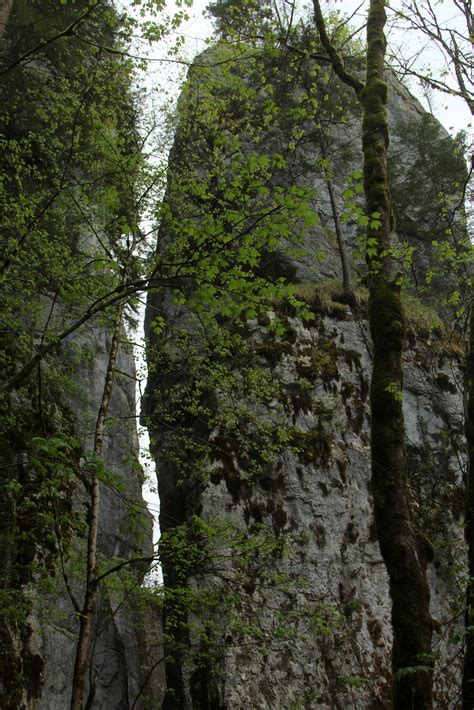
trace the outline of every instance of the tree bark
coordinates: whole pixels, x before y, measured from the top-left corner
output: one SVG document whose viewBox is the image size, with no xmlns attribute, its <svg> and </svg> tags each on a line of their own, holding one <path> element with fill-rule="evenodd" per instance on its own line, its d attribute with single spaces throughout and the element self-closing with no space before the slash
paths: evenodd
<svg viewBox="0 0 474 710">
<path fill-rule="evenodd" d="M 471 710 L 474 706 L 474 634 L 473 630 L 474 624 L 474 305 L 471 304 L 469 323 L 469 334 L 465 380 L 465 394 L 466 400 L 465 425 L 468 459 L 468 463 L 465 487 L 465 536 L 468 548 L 468 580 L 466 594 L 465 627 L 466 632 L 465 641 L 465 652 L 462 685 L 463 702 L 462 706 L 463 710 Z"/>
<path fill-rule="evenodd" d="M 366 81 L 364 85 L 353 77 L 348 81 L 348 73 L 340 56 L 333 47 L 330 53 L 319 1 L 314 0 L 315 18 L 322 42 L 330 57 L 337 57 L 333 67 L 341 80 L 354 88 L 363 108 L 362 130 L 364 186 L 369 224 L 367 231 L 369 282 L 369 323 L 373 349 L 373 365 L 370 390 L 372 489 L 374 500 L 374 514 L 381 552 L 388 573 L 392 606 L 393 647 L 392 654 L 393 686 L 393 702 L 395 710 L 432 709 L 432 662 L 431 648 L 432 622 L 429 611 L 430 594 L 426 576 L 426 560 L 420 538 L 413 525 L 410 508 L 405 446 L 405 435 L 402 402 L 403 381 L 402 362 L 405 328 L 405 321 L 401 299 L 388 252 L 391 244 L 392 213 L 387 162 L 389 137 L 386 107 L 388 87 L 384 80 L 384 65 L 386 42 L 384 31 L 386 21 L 385 0 L 371 0 L 367 25 Z"/>
</svg>

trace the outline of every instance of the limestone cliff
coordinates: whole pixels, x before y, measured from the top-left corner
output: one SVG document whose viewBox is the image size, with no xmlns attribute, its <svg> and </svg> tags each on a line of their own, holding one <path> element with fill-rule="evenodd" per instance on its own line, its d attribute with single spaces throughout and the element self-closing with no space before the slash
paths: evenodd
<svg viewBox="0 0 474 710">
<path fill-rule="evenodd" d="M 70 707 L 74 660 L 84 600 L 86 574 L 85 553 L 91 520 L 91 480 L 98 477 L 101 497 L 97 560 L 99 601 L 92 637 L 86 699 L 88 708 L 143 708 L 158 673 L 151 678 L 150 669 L 161 654 L 150 605 L 140 602 L 139 590 L 148 564 L 130 563 L 130 558 L 151 556 L 151 521 L 141 496 L 142 471 L 138 461 L 134 359 L 123 316 L 114 380 L 102 430 L 102 457 L 93 442 L 102 399 L 113 331 L 120 303 L 106 309 L 104 299 L 118 287 L 127 235 L 124 219 L 132 223 L 138 154 L 130 68 L 118 55 L 100 53 L 92 42 L 115 44 L 121 23 L 112 3 L 64 2 L 14 0 L 2 15 L 8 26 L 1 28 L 0 99 L 0 280 L 1 286 L 0 323 L 0 706 L 6 710 L 60 710 Z M 79 39 L 72 30 L 80 25 L 91 45 Z M 111 567 L 125 563 L 119 573 L 107 575 Z"/>
<path fill-rule="evenodd" d="M 256 59 L 244 50 L 234 63 L 224 49 L 201 57 L 191 72 L 181 100 L 158 250 L 164 262 L 184 253 L 188 265 L 202 246 L 200 230 L 238 244 L 271 213 L 281 216 L 256 237 L 261 256 L 245 265 L 274 282 L 284 276 L 314 317 L 300 316 L 291 297 L 270 301 L 256 316 L 229 322 L 224 305 L 216 319 L 231 348 L 222 345 L 202 311 L 193 310 L 192 295 L 201 275 L 195 270 L 185 284 L 176 277 L 174 294 L 160 292 L 149 296 L 147 316 L 150 376 L 145 403 L 161 498 L 162 554 L 169 601 L 164 605 L 169 659 L 167 666 L 168 695 L 164 708 L 389 708 L 390 642 L 390 604 L 387 576 L 378 546 L 371 507 L 368 402 L 371 355 L 364 309 L 365 268 L 358 252 L 363 235 L 357 184 L 360 168 L 357 108 L 326 69 L 311 60 L 277 55 Z M 456 614 L 462 553 L 462 343 L 438 313 L 448 314 L 438 295 L 448 299 L 456 279 L 432 258 L 450 220 L 452 249 L 461 253 L 464 234 L 449 210 L 459 201 L 455 186 L 465 170 L 444 130 L 394 78 L 389 107 L 392 136 L 392 187 L 396 209 L 398 260 L 409 322 L 405 362 L 404 406 L 410 466 L 410 499 L 419 526 L 420 552 L 427 560 L 435 634 L 436 707 L 456 707 L 460 657 Z M 341 280 L 341 260 L 328 184 L 334 192 L 360 306 L 348 305 Z M 308 217 L 302 202 L 318 217 L 317 224 Z"/>
<path fill-rule="evenodd" d="M 102 490 L 100 516 L 99 549 L 102 560 L 126 560 L 134 556 L 152 556 L 151 519 L 144 505 L 141 491 L 142 475 L 138 460 L 138 442 L 136 428 L 135 387 L 135 364 L 131 346 L 124 344 L 121 349 L 108 417 L 109 421 L 105 438 L 104 465 L 115 477 Z M 145 682 L 148 670 L 159 655 L 159 638 L 154 636 L 149 616 L 153 611 L 129 590 L 126 594 L 117 586 L 102 591 L 95 625 L 93 649 L 91 655 L 90 682 L 94 687 L 92 708 L 122 708 L 146 708 L 150 687 Z M 61 710 L 69 704 L 78 629 L 77 618 L 63 583 L 58 579 L 54 593 L 36 599 L 36 612 L 41 640 L 33 638 L 31 643 L 37 643 L 44 670 L 37 704 L 26 706 L 47 710 Z M 92 449 L 91 437 L 104 382 L 110 344 L 106 329 L 94 327 L 81 337 L 81 354 L 74 377 L 74 393 L 69 402 L 84 452 Z M 74 578 L 78 574 L 72 569 L 70 573 L 74 594 L 80 598 L 82 583 Z M 134 570 L 135 584 L 140 584 L 147 563 Z M 75 503 L 81 510 L 88 503 L 79 490 L 75 495 Z M 73 554 L 80 560 L 85 553 L 83 540 Z M 154 691 L 159 693 L 159 679 L 152 686 Z"/>
<path fill-rule="evenodd" d="M 43 534 L 35 533 L 36 543 L 32 542 L 27 520 L 21 514 L 15 519 L 11 571 L 10 577 L 3 580 L 6 590 L 14 589 L 18 606 L 25 604 L 25 619 L 7 617 L 2 634 L 4 655 L 2 659 L 2 708 L 60 710 L 69 706 L 78 630 L 77 612 L 72 600 L 77 604 L 83 593 L 84 526 L 81 522 L 75 532 L 61 529 L 60 510 L 57 510 L 57 538 L 49 541 L 48 505 L 41 514 L 45 523 Z M 99 555 L 110 567 L 113 561 L 151 555 L 151 521 L 141 496 L 142 474 L 137 460 L 138 446 L 135 419 L 135 367 L 131 345 L 123 345 L 119 356 L 117 376 L 113 388 L 105 441 L 104 465 L 112 477 L 108 485 L 103 485 L 100 514 Z M 150 682 L 146 674 L 160 655 L 160 632 L 151 616 L 153 608 L 141 601 L 129 586 L 126 595 L 117 579 L 115 585 L 101 590 L 99 608 L 95 623 L 90 675 L 91 708 L 145 708 L 151 687 L 155 696 L 160 694 L 159 670 Z M 72 391 L 67 399 L 55 400 L 56 423 L 66 413 L 78 440 L 78 449 L 69 453 L 77 460 L 77 473 L 86 463 L 80 457 L 91 451 L 91 437 L 103 386 L 110 344 L 106 329 L 97 326 L 70 340 L 61 358 L 61 365 L 68 361 L 73 370 Z M 22 472 L 18 479 L 24 487 L 28 481 L 31 497 L 42 477 L 35 460 L 29 460 L 28 437 L 31 432 L 23 432 L 23 451 L 16 449 L 15 442 L 10 442 L 9 458 L 18 458 Z M 89 501 L 81 485 L 69 486 L 61 492 L 61 499 L 67 501 L 67 514 L 82 522 Z M 18 566 L 25 553 L 22 547 L 34 545 L 30 566 L 36 565 L 22 584 L 18 583 Z M 147 563 L 132 571 L 135 585 L 140 585 Z M 3 551 L 9 546 L 4 529 L 2 537 Z M 41 570 L 43 564 L 48 565 L 50 582 Z M 24 399 L 20 409 L 28 406 Z M 21 512 L 21 498 L 17 506 Z M 53 505 L 60 506 L 60 498 Z"/>
</svg>

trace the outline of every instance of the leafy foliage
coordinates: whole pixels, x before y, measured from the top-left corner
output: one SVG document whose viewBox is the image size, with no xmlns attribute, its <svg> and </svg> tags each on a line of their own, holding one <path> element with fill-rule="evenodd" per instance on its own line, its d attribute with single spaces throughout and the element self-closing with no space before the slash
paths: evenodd
<svg viewBox="0 0 474 710">
<path fill-rule="evenodd" d="M 77 363 L 87 353 L 82 339 L 69 340 L 62 352 L 58 347 L 66 332 L 106 295 L 120 287 L 123 271 L 141 256 L 130 253 L 130 244 L 137 244 L 137 205 L 142 187 L 139 176 L 143 163 L 136 123 L 136 97 L 131 88 L 133 73 L 131 62 L 122 57 L 121 20 L 109 2 L 15 2 L 5 39 L 5 54 L 1 64 L 0 157 L 1 250 L 0 277 L 2 288 L 1 379 L 3 385 L 21 376 L 9 393 L 2 393 L 1 451 L 1 511 L 0 545 L 6 564 L 2 567 L 1 585 L 5 598 L 15 600 L 21 616 L 10 603 L 2 607 L 2 641 L 12 652 L 2 657 L 2 703 L 7 707 L 20 707 L 22 694 L 38 695 L 41 682 L 41 660 L 28 646 L 34 591 L 49 594 L 59 573 L 67 580 L 64 563 L 87 528 L 83 505 L 73 504 L 73 498 L 86 499 L 93 461 L 84 456 L 84 447 L 73 432 L 77 425 L 69 405 Z M 110 322 L 108 312 L 90 324 L 90 332 Z"/>
</svg>

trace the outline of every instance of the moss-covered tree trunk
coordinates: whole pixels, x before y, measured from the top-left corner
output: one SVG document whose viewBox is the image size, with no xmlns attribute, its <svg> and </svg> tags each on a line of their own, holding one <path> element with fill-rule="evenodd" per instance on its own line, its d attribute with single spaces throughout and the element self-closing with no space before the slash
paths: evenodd
<svg viewBox="0 0 474 710">
<path fill-rule="evenodd" d="M 319 2 L 314 0 L 315 17 L 322 43 L 332 60 L 335 71 L 343 81 L 354 88 L 363 107 L 362 133 L 364 164 L 364 189 L 370 221 L 367 232 L 369 279 L 369 321 L 373 350 L 373 365 L 370 391 L 372 487 L 375 520 L 381 551 L 389 576 L 392 605 L 393 647 L 392 655 L 394 708 L 401 710 L 412 708 L 419 710 L 432 707 L 432 671 L 431 648 L 432 622 L 429 611 L 430 594 L 426 576 L 426 559 L 411 517 L 406 465 L 405 436 L 402 402 L 403 380 L 402 364 L 405 324 L 402 304 L 389 252 L 391 244 L 392 216 L 387 159 L 389 140 L 387 113 L 387 85 L 384 79 L 384 65 L 386 42 L 384 31 L 386 21 L 385 0 L 371 0 L 367 26 L 367 63 L 365 85 L 347 72 L 342 58 L 332 45 L 327 35 Z"/>
<path fill-rule="evenodd" d="M 468 458 L 468 468 L 466 480 L 465 507 L 465 535 L 468 548 L 468 583 L 466 593 L 466 601 L 465 624 L 466 629 L 465 652 L 462 686 L 463 702 L 462 706 L 463 710 L 471 710 L 474 706 L 474 633 L 472 629 L 474 625 L 474 306 L 471 305 L 469 324 L 469 335 L 465 383 L 466 410 L 465 415 L 465 428 Z"/>
<path fill-rule="evenodd" d="M 373 351 L 373 365 L 370 396 L 371 413 L 372 490 L 374 498 L 374 511 L 381 552 L 389 574 L 392 603 L 394 694 L 395 708 L 432 708 L 432 693 L 431 648 L 432 622 L 429 611 L 430 592 L 426 577 L 426 564 L 411 517 L 406 466 L 405 435 L 402 402 L 403 381 L 402 362 L 405 324 L 400 295 L 387 251 L 391 244 L 391 222 L 392 216 L 387 165 L 387 156 L 389 140 L 386 109 L 387 86 L 384 80 L 384 62 L 386 43 L 384 32 L 386 17 L 384 0 L 371 0 L 367 30 L 367 66 L 366 83 L 362 93 L 363 121 L 364 188 L 369 216 L 379 214 L 380 227 L 376 230 L 368 228 L 368 243 L 376 239 L 376 255 L 369 258 L 369 320 Z"/>
</svg>

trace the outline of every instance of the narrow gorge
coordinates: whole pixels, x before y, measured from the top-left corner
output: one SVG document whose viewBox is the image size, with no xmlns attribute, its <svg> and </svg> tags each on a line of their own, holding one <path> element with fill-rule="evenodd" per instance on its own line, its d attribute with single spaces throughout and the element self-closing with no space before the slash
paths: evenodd
<svg viewBox="0 0 474 710">
<path fill-rule="evenodd" d="M 375 522 L 371 470 L 370 396 L 373 349 L 368 322 L 372 243 L 367 228 L 377 231 L 380 214 L 365 210 L 360 102 L 338 78 L 310 16 L 291 25 L 283 41 L 272 2 L 215 2 L 211 7 L 219 38 L 191 62 L 172 118 L 173 140 L 165 170 L 147 161 L 142 102 L 130 45 L 141 24 L 108 0 L 67 2 L 15 0 L 0 6 L 2 55 L 0 135 L 2 236 L 1 463 L 0 707 L 10 710 L 192 710 L 397 709 L 397 680 L 433 677 L 431 708 L 468 708 L 462 694 L 468 560 L 464 538 L 468 460 L 464 429 L 467 322 L 472 259 L 465 203 L 468 187 L 463 137 L 452 138 L 387 67 L 390 187 L 394 226 L 389 258 L 406 315 L 402 391 L 393 386 L 388 395 L 403 405 L 407 477 L 401 483 L 416 541 L 416 556 L 430 588 L 431 653 L 394 672 L 391 588 Z M 137 429 L 139 417 L 149 432 L 160 501 L 160 542 L 152 544 L 152 517 L 143 500 Z M 333 40 L 343 47 L 355 77 L 365 72 L 360 41 L 328 14 Z M 145 302 L 146 390 L 140 403 L 136 369 L 136 325 Z M 168 33 L 160 4 L 145 30 L 153 38 Z"/>
</svg>

